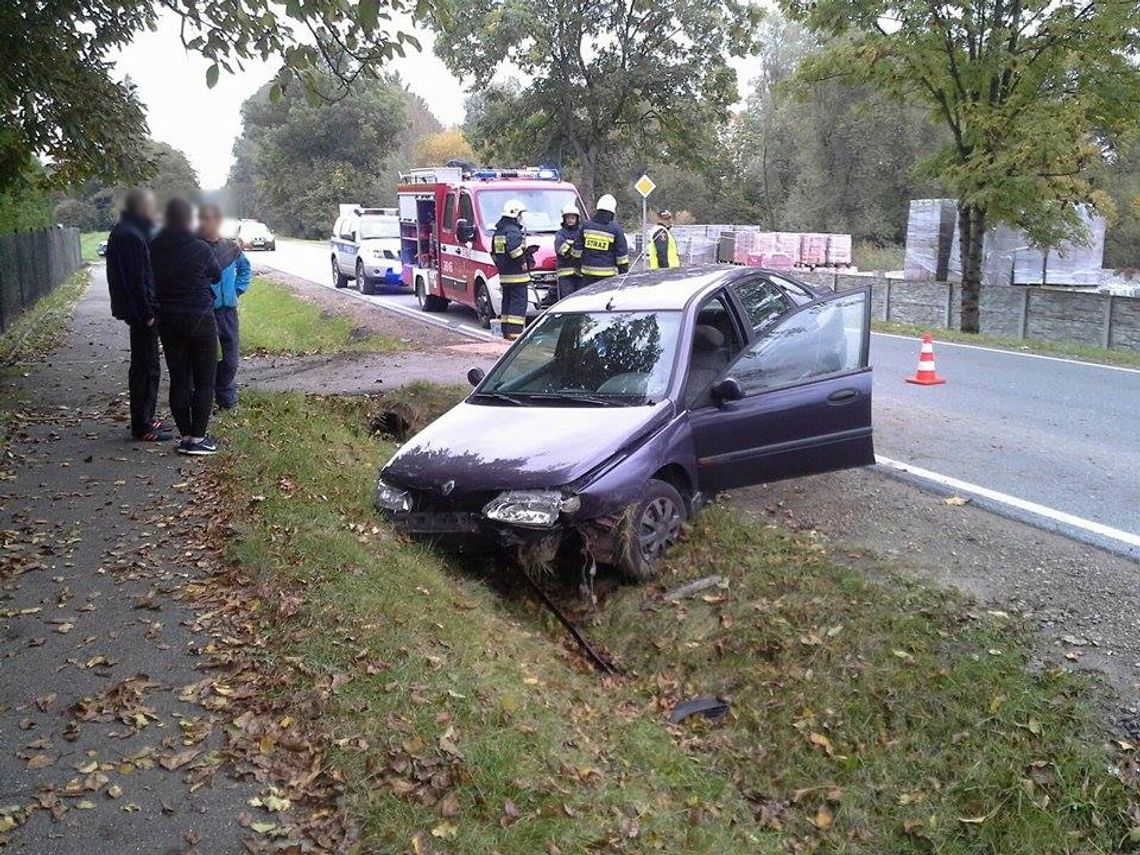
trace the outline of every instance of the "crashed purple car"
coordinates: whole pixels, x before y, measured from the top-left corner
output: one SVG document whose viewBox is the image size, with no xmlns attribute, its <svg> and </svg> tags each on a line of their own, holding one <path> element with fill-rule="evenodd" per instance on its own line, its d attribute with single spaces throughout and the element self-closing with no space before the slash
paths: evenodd
<svg viewBox="0 0 1140 855">
<path fill-rule="evenodd" d="M 814 289 L 783 274 L 736 267 L 706 267 L 638 274 L 580 291 L 545 312 L 486 375 L 472 368 L 473 393 L 405 444 L 379 474 L 374 504 L 407 533 L 442 539 L 472 538 L 512 549 L 524 563 L 545 562 L 562 553 L 585 553 L 638 579 L 652 579 L 666 550 L 678 539 L 682 524 L 709 495 L 721 490 L 873 463 L 868 291 L 834 292 Z"/>
</svg>

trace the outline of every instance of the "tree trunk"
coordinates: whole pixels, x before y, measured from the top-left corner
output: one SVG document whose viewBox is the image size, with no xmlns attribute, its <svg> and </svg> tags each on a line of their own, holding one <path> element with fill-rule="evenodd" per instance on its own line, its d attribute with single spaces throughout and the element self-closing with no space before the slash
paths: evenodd
<svg viewBox="0 0 1140 855">
<path fill-rule="evenodd" d="M 591 145 L 584 145 L 579 148 L 580 170 L 580 180 L 578 186 L 579 192 L 588 209 L 588 213 L 592 214 L 597 201 L 596 192 L 598 153 L 595 147 Z"/>
<path fill-rule="evenodd" d="M 980 332 L 980 298 L 982 259 L 984 242 L 986 214 L 985 210 L 975 205 L 960 204 L 958 209 L 961 265 L 962 272 L 961 291 L 961 311 L 960 328 L 962 332 L 975 333 Z"/>
</svg>

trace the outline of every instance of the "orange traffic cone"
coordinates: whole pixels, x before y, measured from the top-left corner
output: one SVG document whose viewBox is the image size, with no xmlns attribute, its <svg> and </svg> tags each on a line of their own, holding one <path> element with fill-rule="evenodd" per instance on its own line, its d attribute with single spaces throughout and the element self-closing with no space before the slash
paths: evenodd
<svg viewBox="0 0 1140 855">
<path fill-rule="evenodd" d="M 923 385 L 936 385 L 946 383 L 945 379 L 937 375 L 935 368 L 935 362 L 933 342 L 931 334 L 927 333 L 923 336 L 917 369 L 914 376 L 905 378 L 908 383 Z"/>
</svg>

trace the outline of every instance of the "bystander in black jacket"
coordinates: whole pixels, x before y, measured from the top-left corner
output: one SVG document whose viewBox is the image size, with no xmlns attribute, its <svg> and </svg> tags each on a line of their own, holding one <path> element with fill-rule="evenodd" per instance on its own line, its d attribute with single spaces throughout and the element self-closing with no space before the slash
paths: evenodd
<svg viewBox="0 0 1140 855">
<path fill-rule="evenodd" d="M 113 317 L 131 324 L 146 324 L 157 317 L 158 309 L 148 244 L 152 224 L 147 220 L 124 211 L 118 224 L 114 227 L 109 236 L 106 258 L 106 271 Z"/>
<path fill-rule="evenodd" d="M 190 232 L 178 232 L 165 229 L 151 243 L 150 250 L 158 307 L 163 319 L 174 316 L 185 318 L 208 314 L 212 317 L 215 298 L 211 285 L 221 280 L 221 268 L 210 245 Z"/>
</svg>

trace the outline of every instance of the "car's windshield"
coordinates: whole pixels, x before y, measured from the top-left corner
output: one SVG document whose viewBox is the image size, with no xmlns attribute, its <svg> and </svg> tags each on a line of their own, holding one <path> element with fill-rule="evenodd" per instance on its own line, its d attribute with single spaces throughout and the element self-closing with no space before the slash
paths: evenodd
<svg viewBox="0 0 1140 855">
<path fill-rule="evenodd" d="M 490 230 L 498 220 L 507 201 L 517 200 L 522 202 L 525 208 L 523 216 L 523 225 L 526 230 L 532 232 L 555 232 L 560 228 L 563 207 L 569 204 L 578 204 L 577 195 L 572 189 L 557 189 L 535 188 L 536 189 L 497 190 L 483 189 L 478 191 L 476 198 L 482 223 Z"/>
<path fill-rule="evenodd" d="M 571 313 L 550 312 L 540 318 L 523 342 L 494 367 L 479 391 L 486 398 L 507 396 L 519 403 L 542 405 L 567 405 L 642 404 L 659 402 L 667 393 L 677 348 L 682 313 L 672 311 Z"/>
<path fill-rule="evenodd" d="M 394 238 L 399 238 L 399 225 L 396 217 L 388 216 L 365 216 L 360 219 L 358 228 L 359 239 Z"/>
<path fill-rule="evenodd" d="M 270 233 L 268 228 L 265 224 L 258 222 L 245 222 L 240 225 L 240 234 L 244 237 L 248 238 L 261 237 L 267 237 Z"/>
</svg>

